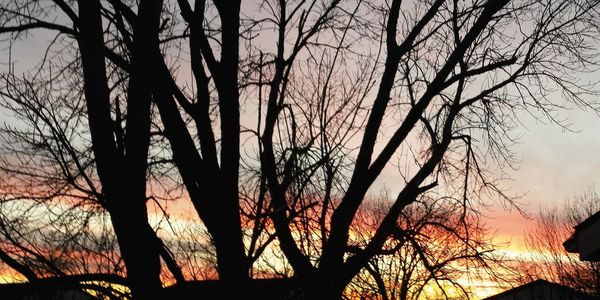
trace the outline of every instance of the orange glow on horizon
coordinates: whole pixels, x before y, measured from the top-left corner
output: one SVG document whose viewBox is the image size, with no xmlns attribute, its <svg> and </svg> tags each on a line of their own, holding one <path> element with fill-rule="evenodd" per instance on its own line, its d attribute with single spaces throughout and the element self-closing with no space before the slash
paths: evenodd
<svg viewBox="0 0 600 300">
<path fill-rule="evenodd" d="M 500 255 L 504 255 L 510 259 L 516 259 L 523 258 L 527 252 L 527 250 L 524 245 L 524 234 L 528 228 L 532 226 L 534 221 L 527 219 L 515 212 L 496 211 L 491 213 L 481 221 L 486 224 L 493 236 L 492 242 L 501 246 L 496 250 Z M 189 199 L 182 198 L 175 201 L 160 201 L 161 205 L 166 204 L 163 208 L 169 216 L 169 220 L 175 227 L 188 228 L 193 225 L 200 226 L 198 217 Z M 509 288 L 509 286 L 502 285 L 489 280 L 477 280 L 470 278 L 460 278 L 459 281 L 466 286 L 473 299 L 480 299 L 493 295 Z M 148 208 L 150 223 L 157 224 L 164 219 L 164 213 L 155 202 L 149 202 Z M 25 280 L 12 273 L 0 270 L 0 282 L 8 283 L 17 282 L 22 282 Z M 173 280 L 167 277 L 162 277 L 166 286 L 173 284 Z M 257 269 L 257 273 L 262 277 L 268 277 L 268 273 L 264 270 Z M 429 296 L 433 295 L 440 292 L 434 287 L 430 287 Z M 189 278 L 193 277 L 190 270 L 184 268 L 185 275 Z M 451 294 L 459 294 L 453 288 L 448 287 L 447 293 Z M 272 261 L 275 265 L 280 265 L 283 263 L 277 262 L 282 258 L 278 258 Z M 161 225 L 162 231 L 168 227 Z M 353 238 L 356 238 L 356 233 L 352 232 Z M 210 273 L 209 270 L 203 270 L 203 272 Z M 274 230 L 270 226 L 268 230 Z"/>
</svg>

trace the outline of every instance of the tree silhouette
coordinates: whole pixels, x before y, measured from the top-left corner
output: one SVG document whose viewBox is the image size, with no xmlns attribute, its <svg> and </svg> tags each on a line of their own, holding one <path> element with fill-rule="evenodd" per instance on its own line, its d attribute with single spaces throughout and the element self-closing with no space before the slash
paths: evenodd
<svg viewBox="0 0 600 300">
<path fill-rule="evenodd" d="M 34 80 L 22 80 L 8 74 L 3 79 L 3 86 L 1 106 L 10 112 L 15 125 L 5 124 L 1 129 L 1 151 L 7 154 L 0 161 L 1 178 L 0 183 L 2 206 L 0 217 L 2 221 L 3 250 L 7 251 L 3 260 L 29 280 L 55 276 L 101 274 L 123 276 L 124 268 L 117 247 L 113 228 L 105 207 L 95 171 L 95 163 L 85 125 L 87 121 L 82 106 L 86 104 L 74 90 L 65 90 L 53 95 L 47 83 Z M 175 279 L 181 281 L 183 276 L 172 255 L 153 231 L 154 237 L 161 246 L 160 254 Z M 168 179 L 157 166 L 162 159 L 158 154 L 149 157 L 151 182 L 162 181 L 164 186 L 168 184 Z M 62 78 L 67 82 L 78 79 L 70 74 L 71 78 Z M 79 82 L 69 82 L 75 85 Z"/>
<path fill-rule="evenodd" d="M 148 169 L 154 146 L 165 151 L 214 245 L 218 273 L 226 298 L 244 297 L 252 264 L 274 237 L 309 298 L 339 299 L 345 287 L 382 252 L 397 233 L 399 219 L 410 205 L 423 198 L 443 199 L 446 205 L 462 209 L 463 222 L 486 201 L 495 197 L 513 203 L 489 168 L 511 166 L 514 162 L 510 147 L 523 112 L 558 123 L 560 109 L 571 104 L 596 109 L 588 97 L 596 94 L 594 87 L 577 81 L 577 74 L 596 65 L 597 1 L 456 1 L 301 1 L 144 1 L 42 1 L 10 1 L 0 5 L 0 32 L 12 46 L 35 30 L 57 31 L 33 76 L 22 78 L 26 83 L 47 85 L 51 93 L 70 91 L 81 94 L 87 123 L 79 123 L 88 137 L 97 177 L 89 175 L 102 207 L 108 211 L 135 299 L 148 299 L 160 294 L 160 243 L 147 219 Z M 397 167 L 394 199 L 364 244 L 354 244 L 351 238 L 352 227 L 358 220 L 359 212 L 384 172 Z M 156 135 L 166 138 L 169 145 L 153 140 L 152 124 L 158 127 Z M 248 250 L 245 244 L 246 223 L 252 227 Z M 68 72 L 80 80 L 65 80 Z M 19 77 L 4 76 L 8 83 Z M 274 231 L 264 231 L 272 224 Z"/>
<path fill-rule="evenodd" d="M 519 111 L 525 111 L 555 120 L 556 110 L 564 100 L 580 105 L 591 105 L 582 98 L 590 91 L 567 75 L 594 60 L 595 54 L 585 50 L 597 37 L 593 18 L 596 2 L 527 2 L 493 1 L 468 3 L 439 1 L 415 4 L 412 11 L 399 0 L 380 6 L 359 2 L 356 10 L 346 8 L 348 25 L 338 35 L 339 45 L 311 51 L 304 68 L 290 64 L 297 58 L 295 44 L 289 47 L 284 38 L 288 30 L 279 26 L 278 52 L 266 102 L 266 113 L 262 137 L 261 166 L 268 185 L 274 212 L 272 217 L 282 249 L 298 276 L 304 279 L 309 297 L 337 298 L 353 277 L 381 252 L 394 231 L 399 217 L 405 208 L 419 198 L 430 193 L 443 195 L 447 202 L 459 205 L 466 211 L 492 195 L 510 201 L 485 168 L 491 164 L 509 165 L 514 161 L 508 145 L 514 140 L 510 130 L 518 125 Z M 349 253 L 351 227 L 367 194 L 386 166 L 393 165 L 396 160 L 402 181 L 397 183 L 400 190 L 366 245 Z M 305 198 L 315 190 L 325 195 L 320 203 L 327 211 L 321 236 L 324 242 L 317 260 L 304 251 L 296 238 L 289 212 L 295 200 Z M 367 37 L 366 29 L 378 28 L 373 45 L 382 45 L 371 62 L 361 56 L 365 51 L 356 36 Z M 385 21 L 383 27 L 370 22 L 361 13 L 361 6 Z M 340 53 L 359 56 L 362 64 L 355 68 L 338 69 L 340 65 L 347 66 L 349 58 Z M 294 10 L 279 2 L 279 20 L 286 20 L 286 12 Z M 555 99 L 554 89 L 560 90 L 563 99 Z M 351 76 L 358 69 L 363 76 Z M 356 35 L 343 35 L 357 29 Z"/>
<path fill-rule="evenodd" d="M 450 206 L 441 199 L 436 200 L 423 198 L 410 205 L 402 212 L 395 230 L 381 254 L 374 257 L 369 263 L 351 282 L 350 289 L 355 293 L 369 299 L 420 299 L 424 297 L 450 298 L 471 297 L 476 290 L 464 283 L 465 279 L 474 282 L 491 282 L 503 283 L 510 278 L 506 275 L 512 273 L 511 268 L 504 262 L 502 257 L 493 252 L 496 246 L 490 233 L 480 222 L 478 214 L 472 213 L 464 217 L 461 206 Z M 380 200 L 361 209 L 361 221 L 354 225 L 360 228 L 353 228 L 354 235 L 367 237 L 362 243 L 368 243 L 369 233 L 373 231 L 387 211 L 389 202 Z M 439 293 L 433 295 L 432 291 Z"/>
<path fill-rule="evenodd" d="M 8 87 L 19 89 L 42 84 L 64 84 L 65 92 L 81 93 L 85 102 L 87 124 L 98 182 L 90 182 L 89 174 L 83 173 L 66 174 L 69 180 L 86 180 L 85 184 L 97 198 L 100 204 L 109 212 L 111 221 L 128 274 L 129 285 L 135 297 L 149 299 L 161 291 L 159 254 L 161 246 L 147 220 L 146 195 L 146 180 L 148 149 L 150 137 L 150 94 L 152 65 L 146 63 L 147 45 L 158 41 L 155 36 L 159 23 L 153 31 L 150 23 L 157 23 L 162 9 L 162 3 L 146 3 L 139 8 L 134 37 L 129 53 L 132 67 L 124 74 L 105 62 L 105 30 L 102 26 L 102 5 L 96 1 L 81 1 L 75 6 L 75 2 L 53 1 L 47 6 L 35 1 L 27 2 L 14 1 L 2 5 L 2 33 L 13 33 L 12 40 L 20 37 L 19 33 L 30 29 L 43 28 L 59 31 L 57 39 L 51 42 L 49 50 L 59 44 L 76 46 L 73 52 L 67 50 L 62 57 L 53 59 L 46 57 L 40 62 L 38 76 L 24 78 L 24 85 L 16 81 L 17 77 L 5 77 Z M 43 21 L 44 16 L 60 14 L 66 25 Z M 77 163 L 78 153 L 63 153 L 69 161 Z M 126 115 L 123 119 L 118 96 L 124 97 Z M 56 151 L 75 150 L 64 145 Z M 61 77 L 62 72 L 74 72 L 68 77 Z M 45 90 L 50 94 L 54 93 L 51 87 Z M 52 67 L 59 68 L 60 72 L 54 73 Z M 86 164 L 75 168 L 87 168 Z M 74 79 L 81 75 L 83 80 Z"/>
<path fill-rule="evenodd" d="M 576 254 L 568 253 L 564 248 L 563 244 L 573 233 L 573 227 L 600 210 L 598 195 L 591 190 L 578 197 L 565 201 L 559 205 L 555 204 L 551 209 L 541 209 L 535 227 L 528 231 L 526 237 L 526 245 L 530 252 L 530 261 L 523 262 L 522 272 L 528 274 L 530 278 L 540 278 L 565 285 L 592 295 L 600 295 L 600 264 L 596 262 L 580 261 Z"/>
</svg>

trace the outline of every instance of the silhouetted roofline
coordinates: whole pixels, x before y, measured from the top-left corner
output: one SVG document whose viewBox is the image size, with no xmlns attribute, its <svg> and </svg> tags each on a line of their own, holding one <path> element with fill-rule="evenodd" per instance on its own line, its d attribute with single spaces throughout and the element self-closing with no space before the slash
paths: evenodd
<svg viewBox="0 0 600 300">
<path fill-rule="evenodd" d="M 597 212 L 574 227 L 577 230 L 581 230 L 600 220 L 600 211 Z"/>
<path fill-rule="evenodd" d="M 599 299 L 593 296 L 563 285 L 556 283 L 550 282 L 546 280 L 542 279 L 538 279 L 536 280 L 508 290 L 492 296 L 483 299 L 486 300 L 493 300 L 522 291 L 537 285 L 546 285 L 554 287 L 561 290 L 561 291 L 571 293 L 575 295 L 580 296 L 586 299 Z"/>
<path fill-rule="evenodd" d="M 598 240 L 600 233 L 600 210 L 574 227 L 574 233 L 562 244 L 565 250 L 571 253 L 578 253 L 581 261 L 600 261 L 600 244 Z"/>
</svg>

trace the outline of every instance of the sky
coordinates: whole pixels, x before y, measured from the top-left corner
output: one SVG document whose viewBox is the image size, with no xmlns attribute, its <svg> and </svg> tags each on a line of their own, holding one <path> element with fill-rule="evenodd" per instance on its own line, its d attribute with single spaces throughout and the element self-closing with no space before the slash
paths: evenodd
<svg viewBox="0 0 600 300">
<path fill-rule="evenodd" d="M 518 154 L 522 159 L 521 168 L 512 175 L 515 180 L 513 187 L 516 191 L 528 192 L 527 198 L 534 204 L 550 201 L 559 201 L 567 197 L 580 194 L 587 188 L 592 188 L 596 183 L 600 183 L 600 154 L 600 118 L 592 112 L 586 112 L 573 110 L 568 114 L 573 123 L 571 127 L 574 132 L 567 131 L 557 126 L 547 126 L 540 124 L 532 124 L 529 130 L 521 143 L 515 147 Z"/>
<path fill-rule="evenodd" d="M 504 168 L 506 180 L 501 184 L 509 196 L 517 196 L 520 207 L 528 216 L 523 215 L 513 208 L 497 203 L 488 208 L 485 220 L 493 231 L 507 239 L 520 241 L 528 228 L 535 225 L 535 218 L 539 211 L 569 199 L 580 195 L 596 186 L 600 187 L 600 117 L 593 111 L 574 107 L 559 113 L 567 128 L 525 114 L 520 117 L 523 126 L 514 132 L 519 137 L 511 149 L 515 155 L 516 163 L 513 168 Z M 377 184 L 394 192 L 397 171 L 393 168 L 386 168 Z M 592 80 L 595 74 L 589 74 L 585 76 Z"/>
<path fill-rule="evenodd" d="M 569 131 L 557 125 L 537 121 L 530 116 L 523 116 L 523 128 L 518 130 L 521 137 L 512 148 L 519 162 L 514 170 L 505 170 L 510 180 L 504 185 L 511 195 L 523 195 L 520 199 L 521 207 L 529 216 L 524 216 L 514 209 L 506 209 L 500 205 L 495 205 L 489 209 L 484 220 L 501 241 L 509 242 L 506 250 L 522 251 L 523 237 L 527 230 L 534 226 L 537 213 L 552 205 L 581 194 L 589 189 L 600 188 L 600 116 L 591 111 L 583 111 L 577 107 L 562 113 L 569 125 Z M 28 68 L 33 66 L 27 64 L 37 60 L 31 58 L 40 55 L 40 49 L 35 47 L 34 39 L 25 39 L 18 49 L 13 49 L 14 59 L 19 67 Z M 393 188 L 394 175 L 384 172 L 380 185 Z M 0 70 L 4 70 L 8 52 L 7 49 L 0 49 Z M 587 75 L 584 79 L 593 80 L 599 78 L 597 73 Z M 4 121 L 4 116 L 0 110 L 0 122 Z"/>
<path fill-rule="evenodd" d="M 600 121 L 600 117 L 591 111 L 583 111 L 579 109 L 573 109 L 564 113 L 571 124 L 568 130 L 554 124 L 542 124 L 538 122 L 528 122 L 523 130 L 524 134 L 519 143 L 513 148 L 520 162 L 517 170 L 510 171 L 508 175 L 512 178 L 510 189 L 513 194 L 523 194 L 523 208 L 534 217 L 537 212 L 570 198 L 576 197 L 600 184 Z M 517 235 L 516 225 L 508 223 L 515 220 L 507 217 L 507 223 L 503 226 L 510 234 Z"/>
<path fill-rule="evenodd" d="M 511 148 L 519 161 L 516 170 L 505 170 L 511 181 L 504 185 L 512 195 L 523 195 L 523 209 L 528 212 L 534 213 L 549 203 L 554 203 L 579 194 L 597 185 L 600 189 L 600 128 L 600 116 L 591 111 L 584 111 L 576 107 L 561 112 L 560 116 L 566 120 L 564 124 L 569 124 L 569 130 L 548 122 L 543 123 L 528 115 L 523 115 L 521 119 L 523 126 L 516 131 L 520 137 L 516 144 Z M 33 68 L 44 53 L 44 47 L 40 47 L 40 41 L 48 40 L 53 36 L 48 32 L 42 32 L 38 31 L 21 40 L 13 47 L 11 57 L 17 72 Z M 385 169 L 379 184 L 392 190 L 396 179 L 396 170 Z M 9 54 L 8 48 L 0 48 L 0 71 L 4 72 L 8 68 Z M 594 81 L 600 79 L 600 71 L 582 75 L 583 82 Z M 506 218 L 511 224 L 514 219 L 513 212 L 505 212 L 512 216 Z M 6 112 L 0 111 L 0 122 L 5 120 Z M 503 210 L 498 206 L 498 213 Z M 510 224 L 503 224 L 510 228 Z"/>
<path fill-rule="evenodd" d="M 524 126 L 516 131 L 520 137 L 512 148 L 518 162 L 515 169 L 505 169 L 506 175 L 510 180 L 505 181 L 503 185 L 509 195 L 519 196 L 520 207 L 526 215 L 522 214 L 513 208 L 507 207 L 497 202 L 485 211 L 483 221 L 495 236 L 494 242 L 499 246 L 499 252 L 513 258 L 522 258 L 527 256 L 524 241 L 525 235 L 535 227 L 539 212 L 560 206 L 560 202 L 583 195 L 587 191 L 600 189 L 600 117 L 594 111 L 573 108 L 562 112 L 566 124 L 569 124 L 568 129 L 524 115 L 521 120 Z M 477 295 L 483 298 L 503 291 L 492 283 L 481 282 Z M 379 184 L 388 188 L 394 186 L 395 170 L 387 170 Z"/>
</svg>

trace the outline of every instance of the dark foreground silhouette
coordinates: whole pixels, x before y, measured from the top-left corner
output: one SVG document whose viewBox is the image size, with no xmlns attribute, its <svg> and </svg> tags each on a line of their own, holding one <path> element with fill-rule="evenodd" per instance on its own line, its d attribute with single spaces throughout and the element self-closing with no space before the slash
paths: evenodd
<svg viewBox="0 0 600 300">
<path fill-rule="evenodd" d="M 41 279 L 35 282 L 4 284 L 0 284 L 0 299 L 11 300 L 31 299 L 50 300 L 78 300 L 97 299 L 86 292 L 83 289 L 94 290 L 100 293 L 108 293 L 110 289 L 99 284 L 92 284 L 79 277 L 59 277 L 53 278 Z M 258 297 L 265 300 L 296 299 L 302 298 L 302 293 L 297 282 L 293 279 L 256 279 L 251 281 L 251 285 L 247 289 L 245 293 L 249 296 Z M 225 294 L 224 287 L 220 281 L 216 280 L 207 280 L 205 281 L 191 281 L 167 287 L 163 290 L 163 294 L 159 298 L 166 299 L 196 299 L 200 297 L 212 296 L 216 296 Z M 116 277 L 111 280 L 114 284 L 124 284 L 125 282 L 121 277 Z M 115 295 L 112 299 L 120 299 L 122 296 Z"/>
</svg>

